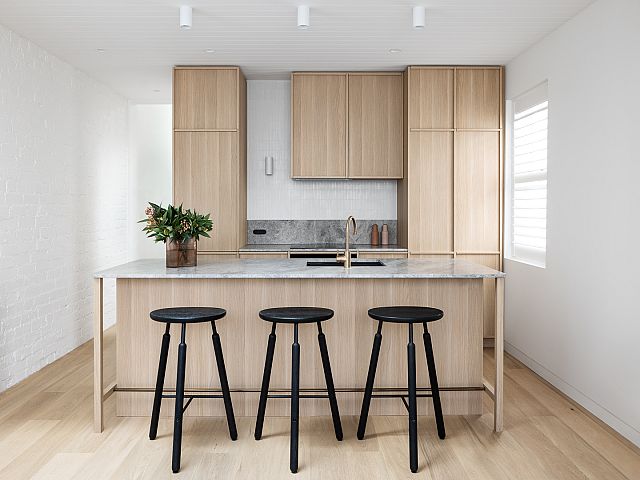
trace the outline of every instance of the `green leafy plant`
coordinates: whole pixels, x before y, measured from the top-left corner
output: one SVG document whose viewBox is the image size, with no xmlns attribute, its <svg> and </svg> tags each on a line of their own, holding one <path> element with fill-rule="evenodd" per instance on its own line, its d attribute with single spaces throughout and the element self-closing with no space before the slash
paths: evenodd
<svg viewBox="0 0 640 480">
<path fill-rule="evenodd" d="M 180 242 L 193 238 L 197 241 L 200 236 L 210 237 L 209 233 L 213 228 L 210 214 L 202 215 L 188 209 L 184 210 L 182 205 L 175 207 L 169 204 L 166 209 L 159 205 L 149 202 L 149 206 L 145 210 L 146 217 L 137 223 L 145 223 L 143 230 L 147 235 L 148 238 L 153 238 L 157 242 L 175 241 Z"/>
</svg>

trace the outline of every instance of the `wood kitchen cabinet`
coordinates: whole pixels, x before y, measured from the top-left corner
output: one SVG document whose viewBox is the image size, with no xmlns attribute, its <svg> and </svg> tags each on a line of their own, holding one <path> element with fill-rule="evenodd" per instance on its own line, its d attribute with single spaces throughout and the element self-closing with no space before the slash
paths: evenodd
<svg viewBox="0 0 640 480">
<path fill-rule="evenodd" d="M 504 135 L 503 110 L 503 67 L 408 67 L 405 73 L 406 120 L 405 141 L 407 146 L 404 161 L 404 179 L 398 182 L 398 241 L 401 246 L 407 246 L 411 258 L 428 258 L 432 256 L 454 256 L 498 269 L 502 268 L 503 150 Z M 495 297 L 495 282 L 485 282 L 485 337 L 492 337 L 495 306 L 490 299 Z"/>
<path fill-rule="evenodd" d="M 348 178 L 402 178 L 403 174 L 402 158 L 403 154 L 403 82 L 401 73 L 365 73 L 361 74 L 348 74 Z"/>
<path fill-rule="evenodd" d="M 320 73 L 293 73 L 291 78 L 292 120 L 292 149 L 291 178 L 346 178 L 397 179 L 403 177 L 403 91 L 402 74 L 398 72 Z"/>
<path fill-rule="evenodd" d="M 497 68 L 469 68 L 456 68 L 456 105 L 455 128 L 460 129 L 492 129 L 497 130 L 501 128 L 501 114 L 503 106 L 503 101 L 501 93 L 501 70 Z"/>
<path fill-rule="evenodd" d="M 204 213 L 210 213 L 213 223 L 211 238 L 201 237 L 198 243 L 198 252 L 204 254 L 237 255 L 238 249 L 246 243 L 246 81 L 238 67 L 176 67 L 174 72 L 173 203 Z"/>
<path fill-rule="evenodd" d="M 292 178 L 345 178 L 347 174 L 347 74 L 313 73 L 315 74 L 293 73 L 291 83 L 292 97 L 292 153 L 291 174 Z"/>
<path fill-rule="evenodd" d="M 491 252 L 498 253 L 500 248 L 500 136 L 499 132 L 474 131 L 456 132 L 455 139 L 455 179 L 454 188 L 456 193 L 455 232 L 455 248 L 457 252 Z"/>
<path fill-rule="evenodd" d="M 174 73 L 174 130 L 218 130 L 235 131 L 239 129 L 238 100 L 238 85 L 241 72 L 236 67 L 223 68 L 192 67 L 188 68 L 175 68 Z"/>
</svg>

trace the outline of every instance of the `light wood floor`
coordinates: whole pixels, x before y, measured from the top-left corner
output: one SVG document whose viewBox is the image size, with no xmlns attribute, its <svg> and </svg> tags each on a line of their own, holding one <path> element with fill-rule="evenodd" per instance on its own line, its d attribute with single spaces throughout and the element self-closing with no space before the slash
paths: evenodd
<svg viewBox="0 0 640 480">
<path fill-rule="evenodd" d="M 401 478 L 424 479 L 596 479 L 601 480 L 640 479 L 640 454 L 569 402 L 526 368 L 511 358 L 505 357 L 505 431 L 499 435 L 493 434 L 489 400 L 485 405 L 485 415 L 472 417 L 446 416 L 447 440 L 438 441 L 432 417 L 419 417 L 420 473 L 412 475 L 408 468 L 407 421 L 405 417 L 371 417 L 365 441 L 355 440 L 357 418 L 343 417 L 345 440 L 340 443 L 335 440 L 330 417 L 303 418 L 301 423 L 299 479 L 380 479 Z M 169 419 L 161 420 L 158 440 L 148 441 L 148 418 L 116 418 L 113 396 L 106 403 L 105 431 L 100 435 L 92 432 L 92 346 L 89 342 L 0 396 L 0 479 L 143 479 L 181 478 L 277 479 L 293 477 L 288 471 L 288 418 L 266 418 L 263 441 L 253 440 L 253 418 L 238 418 L 239 440 L 231 443 L 223 418 L 186 418 L 184 431 L 182 471 L 176 475 L 170 474 L 171 424 Z M 105 378 L 113 380 L 114 331 L 106 333 Z M 487 354 L 485 369 L 490 372 L 490 360 Z"/>
</svg>

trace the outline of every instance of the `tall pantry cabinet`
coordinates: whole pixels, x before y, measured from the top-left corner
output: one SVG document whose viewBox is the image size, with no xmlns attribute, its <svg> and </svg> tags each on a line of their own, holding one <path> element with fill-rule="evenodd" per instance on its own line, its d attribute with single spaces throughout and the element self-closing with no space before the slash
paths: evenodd
<svg viewBox="0 0 640 480">
<path fill-rule="evenodd" d="M 227 255 L 237 255 L 238 249 L 246 243 L 246 80 L 238 67 L 175 67 L 173 83 L 173 202 L 203 213 L 210 213 L 213 221 L 213 230 L 210 238 L 200 237 L 197 253 Z"/>
<path fill-rule="evenodd" d="M 404 113 L 406 121 L 404 163 L 405 178 L 398 183 L 398 242 L 407 247 L 411 258 L 460 258 L 498 269 L 502 268 L 503 138 L 504 133 L 503 92 L 503 67 L 415 67 L 407 68 L 404 79 L 405 97 Z M 492 337 L 495 314 L 495 283 L 488 279 L 485 283 L 484 337 Z"/>
</svg>

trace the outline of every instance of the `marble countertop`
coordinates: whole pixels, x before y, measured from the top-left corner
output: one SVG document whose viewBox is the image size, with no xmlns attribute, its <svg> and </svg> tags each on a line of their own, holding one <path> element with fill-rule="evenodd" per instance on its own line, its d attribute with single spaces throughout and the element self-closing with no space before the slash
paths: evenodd
<svg viewBox="0 0 640 480">
<path fill-rule="evenodd" d="M 344 243 L 323 243 L 319 244 L 247 244 L 239 249 L 239 253 L 268 252 L 308 251 L 321 252 L 334 252 L 344 249 Z M 393 245 L 381 245 L 375 246 L 368 244 L 351 244 L 350 249 L 354 251 L 378 252 L 401 253 L 406 253 L 408 249 Z"/>
<path fill-rule="evenodd" d="M 316 279 L 325 278 L 344 278 L 348 279 L 369 278 L 488 278 L 505 277 L 505 274 L 482 265 L 458 259 L 435 260 L 419 259 L 405 259 L 383 260 L 385 266 L 355 266 L 348 270 L 341 266 L 330 266 L 310 267 L 306 265 L 307 259 L 248 259 L 210 260 L 199 258 L 197 267 L 173 268 L 166 268 L 164 259 L 150 259 L 134 261 L 95 273 L 94 278 L 194 278 L 229 279 L 302 278 Z"/>
</svg>

